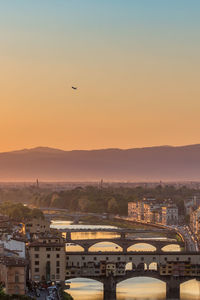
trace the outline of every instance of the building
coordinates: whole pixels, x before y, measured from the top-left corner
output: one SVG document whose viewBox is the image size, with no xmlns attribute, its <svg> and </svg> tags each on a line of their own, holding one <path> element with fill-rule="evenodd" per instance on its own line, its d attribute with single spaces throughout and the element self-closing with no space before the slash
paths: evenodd
<svg viewBox="0 0 200 300">
<path fill-rule="evenodd" d="M 36 240 L 30 243 L 28 253 L 29 251 L 30 269 L 30 279 L 35 282 L 46 281 L 54 281 L 63 283 L 65 280 L 66 267 L 65 258 L 65 241 L 60 235 L 56 235 L 51 233 L 47 233 L 41 236 Z"/>
<path fill-rule="evenodd" d="M 163 206 L 162 209 L 162 224 L 165 225 L 174 225 L 178 224 L 178 208 L 176 206 L 172 205 L 167 205 L 169 206 Z"/>
<path fill-rule="evenodd" d="M 144 219 L 144 203 L 142 201 L 138 201 L 136 202 L 129 202 L 128 205 L 128 214 L 129 218 L 130 218 L 134 221 L 143 221 Z"/>
<path fill-rule="evenodd" d="M 26 246 L 25 242 L 22 238 L 18 237 L 13 237 L 12 235 L 4 234 L 0 239 L 0 243 L 4 245 L 4 249 L 5 248 L 9 250 L 15 251 L 18 255 L 20 257 L 25 259 L 26 257 Z"/>
<path fill-rule="evenodd" d="M 26 291 L 26 270 L 27 262 L 25 259 L 17 257 L 16 253 L 14 251 L 8 250 L 6 250 L 1 244 L 0 249 L 0 282 L 2 283 L 5 293 L 11 295 L 13 294 L 24 295 Z"/>
<path fill-rule="evenodd" d="M 174 225 L 178 224 L 178 209 L 175 205 L 167 203 L 164 207 L 163 204 L 155 202 L 155 199 L 146 199 L 145 197 L 146 200 L 134 202 L 129 202 L 128 205 L 128 216 L 131 220 L 141 222 L 157 224 L 170 225 Z"/>
<path fill-rule="evenodd" d="M 189 260 L 188 262 L 166 262 L 166 264 L 162 264 L 160 267 L 160 275 L 169 276 L 175 276 L 173 277 L 180 276 L 200 276 L 200 265 L 198 264 L 191 264 Z"/>
<path fill-rule="evenodd" d="M 199 206 L 196 210 L 192 210 L 190 214 L 190 227 L 192 231 L 197 237 L 199 240 L 200 236 L 200 208 Z"/>
<path fill-rule="evenodd" d="M 134 221 L 138 221 L 139 209 L 138 202 L 129 202 L 128 205 L 128 217 L 132 219 Z"/>
<path fill-rule="evenodd" d="M 44 233 L 48 231 L 50 231 L 50 221 L 49 221 L 44 218 L 34 218 L 24 223 L 23 222 L 22 231 L 26 236 L 32 237 L 35 234 Z"/>
</svg>

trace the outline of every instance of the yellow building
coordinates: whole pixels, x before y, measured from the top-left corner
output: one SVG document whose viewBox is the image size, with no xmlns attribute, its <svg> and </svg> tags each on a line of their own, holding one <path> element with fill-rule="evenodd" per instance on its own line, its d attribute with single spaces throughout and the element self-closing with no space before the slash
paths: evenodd
<svg viewBox="0 0 200 300">
<path fill-rule="evenodd" d="M 42 236 L 42 235 L 35 241 L 31 242 L 29 245 L 30 272 L 30 279 L 36 282 L 45 281 L 49 281 L 64 282 L 65 278 L 66 269 L 65 250 L 65 242 L 61 236 L 49 233 Z"/>
</svg>

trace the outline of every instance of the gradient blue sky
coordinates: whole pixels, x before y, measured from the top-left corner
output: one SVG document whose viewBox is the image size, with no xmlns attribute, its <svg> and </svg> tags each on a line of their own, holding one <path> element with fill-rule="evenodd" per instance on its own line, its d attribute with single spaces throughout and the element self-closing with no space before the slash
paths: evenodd
<svg viewBox="0 0 200 300">
<path fill-rule="evenodd" d="M 200 1 L 193 0 L 59 0 L 0 0 L 0 95 L 1 100 L 0 121 L 1 151 L 38 146 L 49 146 L 65 149 L 85 149 L 115 147 L 125 148 L 168 144 L 177 145 L 199 143 L 200 124 L 199 120 L 200 104 L 200 58 Z M 71 85 L 79 85 L 79 90 L 75 92 L 70 89 Z"/>
</svg>

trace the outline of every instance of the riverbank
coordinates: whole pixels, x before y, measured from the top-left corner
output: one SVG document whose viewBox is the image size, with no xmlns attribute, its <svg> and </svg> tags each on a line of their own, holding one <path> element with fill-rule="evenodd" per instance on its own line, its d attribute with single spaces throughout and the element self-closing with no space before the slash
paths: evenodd
<svg viewBox="0 0 200 300">
<path fill-rule="evenodd" d="M 112 218 L 100 219 L 95 216 L 85 216 L 80 218 L 80 222 L 85 225 L 102 225 L 113 226 L 121 228 L 131 229 L 140 230 L 138 229 L 145 230 L 151 230 L 152 228 L 151 236 L 158 236 L 158 232 L 154 232 L 155 228 L 155 226 L 148 225 L 142 224 L 127 220 Z M 171 231 L 165 231 L 167 232 L 162 231 L 164 232 L 159 232 L 159 236 L 166 237 L 170 238 L 177 239 L 178 235 L 175 232 Z"/>
</svg>

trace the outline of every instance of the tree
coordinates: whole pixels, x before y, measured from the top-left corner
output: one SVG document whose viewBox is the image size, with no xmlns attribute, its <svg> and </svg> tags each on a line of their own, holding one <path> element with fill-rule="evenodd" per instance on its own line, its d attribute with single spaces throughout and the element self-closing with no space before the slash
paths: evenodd
<svg viewBox="0 0 200 300">
<path fill-rule="evenodd" d="M 115 214 L 119 212 L 119 208 L 116 200 L 113 196 L 108 202 L 107 210 L 110 214 L 111 213 Z"/>
</svg>

